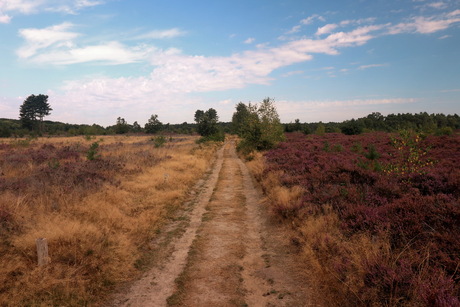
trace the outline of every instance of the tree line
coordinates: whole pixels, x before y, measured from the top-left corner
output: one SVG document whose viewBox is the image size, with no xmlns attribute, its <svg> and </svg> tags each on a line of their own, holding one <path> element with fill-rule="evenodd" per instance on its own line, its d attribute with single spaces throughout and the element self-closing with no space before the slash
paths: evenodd
<svg viewBox="0 0 460 307">
<path fill-rule="evenodd" d="M 321 122 L 311 123 L 302 123 L 297 119 L 293 122 L 287 124 L 283 124 L 285 132 L 291 132 L 298 131 L 306 134 L 310 134 L 314 133 L 318 134 L 329 133 L 342 133 L 348 135 L 355 135 L 367 132 L 375 131 L 392 132 L 396 132 L 402 130 L 411 130 L 428 134 L 452 134 L 455 130 L 460 129 L 460 116 L 456 114 L 451 115 L 439 114 L 429 114 L 426 112 L 422 112 L 414 114 L 408 113 L 389 114 L 385 116 L 378 112 L 373 112 L 365 117 L 338 122 L 333 122 L 325 123 Z"/>
<path fill-rule="evenodd" d="M 316 133 L 321 134 L 334 132 L 350 135 L 373 131 L 395 132 L 401 130 L 412 130 L 432 134 L 452 134 L 456 129 L 460 129 L 460 119 L 459 115 L 430 114 L 423 112 L 414 114 L 408 113 L 389 114 L 385 116 L 377 112 L 371 113 L 365 117 L 338 122 L 324 122 L 301 123 L 299 119 L 289 123 L 281 123 L 273 99 L 267 98 L 258 104 L 245 104 L 241 102 L 237 104 L 231 122 L 220 122 L 217 111 L 211 108 L 206 111 L 202 110 L 197 110 L 194 115 L 194 123 L 185 122 L 178 124 L 162 123 L 157 114 L 152 114 L 143 128 L 137 121 L 131 124 L 122 117 L 118 117 L 113 125 L 105 127 L 99 125 L 71 124 L 44 120 L 44 117 L 50 115 L 52 110 L 47 95 L 40 94 L 27 97 L 19 108 L 19 120 L 9 119 L 0 119 L 0 137 L 15 137 L 49 135 L 99 135 L 137 133 L 155 134 L 159 133 L 174 134 L 191 134 L 198 133 L 203 137 L 203 141 L 208 140 L 221 141 L 226 133 L 238 134 L 242 139 L 240 147 L 259 149 L 266 149 L 271 147 L 282 139 L 284 132 L 302 132 L 306 134 Z"/>
</svg>

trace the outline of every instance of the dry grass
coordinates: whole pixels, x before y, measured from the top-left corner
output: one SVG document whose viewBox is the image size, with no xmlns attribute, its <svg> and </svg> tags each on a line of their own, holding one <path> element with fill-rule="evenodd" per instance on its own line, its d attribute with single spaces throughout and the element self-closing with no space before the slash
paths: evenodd
<svg viewBox="0 0 460 307">
<path fill-rule="evenodd" d="M 0 306 L 81 305 L 97 303 L 114 284 L 131 278 L 140 272 L 137 265 L 160 227 L 184 201 L 190 188 L 206 172 L 216 147 L 196 145 L 192 137 L 176 137 L 161 148 L 155 148 L 149 137 L 104 136 L 88 140 L 81 137 L 40 139 L 22 142 L 7 140 L 0 141 L 0 229 Z M 43 268 L 36 266 L 35 240 L 42 236 L 48 239 L 51 263 Z M 97 141 L 100 145 L 98 152 L 99 158 L 90 162 L 85 157 L 91 143 Z"/>
</svg>

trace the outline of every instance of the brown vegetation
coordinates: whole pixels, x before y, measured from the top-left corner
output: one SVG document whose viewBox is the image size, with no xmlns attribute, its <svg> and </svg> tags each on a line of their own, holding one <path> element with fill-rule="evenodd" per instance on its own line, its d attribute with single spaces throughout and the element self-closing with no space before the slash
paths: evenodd
<svg viewBox="0 0 460 307">
<path fill-rule="evenodd" d="M 27 305 L 77 305 L 94 304 L 116 283 L 132 278 L 145 266 L 150 242 L 156 235 L 160 227 L 184 201 L 190 188 L 205 171 L 215 150 L 213 146 L 196 145 L 193 137 L 175 137 L 159 148 L 150 137 L 124 137 L 85 138 L 80 137 L 27 140 L 0 140 L 0 256 L 2 264 L 0 268 L 0 305 L 10 306 Z M 38 267 L 34 240 L 41 237 L 47 238 L 51 263 L 43 267 Z M 96 143 L 100 146 L 90 146 Z"/>
</svg>

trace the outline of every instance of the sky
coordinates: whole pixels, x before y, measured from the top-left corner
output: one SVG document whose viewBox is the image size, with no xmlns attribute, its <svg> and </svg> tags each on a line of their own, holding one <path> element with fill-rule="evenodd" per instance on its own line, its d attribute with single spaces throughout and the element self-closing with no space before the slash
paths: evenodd
<svg viewBox="0 0 460 307">
<path fill-rule="evenodd" d="M 155 113 L 163 123 L 193 122 L 195 110 L 216 109 L 221 121 L 230 121 L 237 103 L 258 103 L 268 96 L 274 100 L 282 122 L 320 122 L 341 121 L 365 116 L 373 112 L 389 113 L 460 113 L 460 0 L 427 1 L 421 0 L 195 0 L 0 0 L 0 118 L 18 118 L 20 106 L 29 95 L 47 94 L 53 111 L 46 119 L 69 123 L 113 125 L 120 116 L 131 124 L 135 121 L 142 125 Z"/>
</svg>

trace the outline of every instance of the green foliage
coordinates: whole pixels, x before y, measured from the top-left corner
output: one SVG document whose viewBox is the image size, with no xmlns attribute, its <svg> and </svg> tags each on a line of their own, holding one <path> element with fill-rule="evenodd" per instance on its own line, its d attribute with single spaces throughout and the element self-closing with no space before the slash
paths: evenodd
<svg viewBox="0 0 460 307">
<path fill-rule="evenodd" d="M 397 162 L 386 165 L 384 169 L 384 173 L 400 175 L 409 174 L 423 174 L 426 172 L 426 168 L 432 166 L 434 162 L 426 156 L 431 148 L 421 145 L 421 141 L 426 137 L 422 134 L 414 132 L 410 130 L 403 130 L 395 137 L 391 137 L 391 144 L 397 151 Z"/>
<path fill-rule="evenodd" d="M 144 128 L 146 133 L 153 134 L 157 133 L 162 129 L 163 125 L 163 123 L 158 119 L 158 115 L 157 114 L 153 114 L 145 125 Z"/>
<path fill-rule="evenodd" d="M 124 118 L 118 117 L 117 120 L 116 124 L 114 128 L 114 132 L 117 134 L 124 134 L 128 132 L 129 132 L 130 128 L 128 124 Z"/>
<path fill-rule="evenodd" d="M 132 126 L 133 133 L 134 132 L 140 132 L 142 131 L 142 127 L 139 125 L 137 121 L 135 121 Z"/>
<path fill-rule="evenodd" d="M 347 121 L 346 120 L 343 124 L 342 122 L 341 132 L 345 134 L 346 135 L 357 135 L 362 133 L 364 128 L 362 123 L 361 122 L 354 119 L 351 120 Z"/>
<path fill-rule="evenodd" d="M 225 140 L 225 134 L 222 129 L 218 129 L 218 132 L 212 135 L 208 136 L 204 136 L 197 140 L 196 143 L 198 144 L 211 141 L 212 142 L 224 142 Z"/>
<path fill-rule="evenodd" d="M 362 144 L 360 142 L 356 142 L 352 144 L 351 151 L 357 153 L 362 153 L 363 149 Z"/>
<path fill-rule="evenodd" d="M 334 145 L 332 150 L 335 152 L 342 152 L 343 150 L 343 146 L 340 144 L 336 144 Z"/>
<path fill-rule="evenodd" d="M 369 160 L 376 160 L 381 156 L 377 151 L 375 147 L 375 145 L 371 144 L 368 147 L 368 152 L 363 154 Z"/>
<path fill-rule="evenodd" d="M 200 135 L 204 137 L 208 137 L 219 133 L 218 125 L 218 118 L 216 110 L 212 108 L 211 108 L 206 111 L 206 112 L 201 110 L 197 110 L 194 117 L 195 121 L 197 124 L 197 131 Z"/>
<path fill-rule="evenodd" d="M 238 145 L 237 149 L 245 154 L 247 154 L 254 150 L 266 150 L 272 148 L 277 145 L 280 141 L 284 140 L 284 129 L 280 122 L 278 114 L 273 99 L 266 98 L 259 104 L 249 104 L 243 107 L 241 103 L 237 105 L 237 110 L 233 115 L 232 119 L 235 119 L 235 126 L 239 127 L 238 133 L 242 139 Z"/>
<path fill-rule="evenodd" d="M 453 129 L 450 127 L 443 127 L 441 128 L 436 131 L 436 135 L 440 136 L 445 135 L 445 136 L 449 136 L 453 134 Z"/>
<path fill-rule="evenodd" d="M 166 138 L 164 136 L 160 135 L 161 136 L 158 136 L 154 138 L 152 138 L 153 143 L 154 141 L 154 146 L 155 148 L 159 148 L 163 147 L 166 142 Z"/>
<path fill-rule="evenodd" d="M 92 143 L 86 155 L 87 159 L 91 161 L 99 158 L 101 156 L 98 153 L 99 143 L 97 142 L 93 142 L 95 143 Z"/>
<path fill-rule="evenodd" d="M 321 122 L 320 122 L 317 127 L 315 131 L 315 134 L 320 135 L 324 135 L 326 132 L 326 126 Z"/>
<path fill-rule="evenodd" d="M 12 133 L 10 129 L 7 125 L 0 124 L 0 137 L 3 138 L 7 138 L 11 136 L 12 134 Z"/>
<path fill-rule="evenodd" d="M 42 130 L 42 124 L 44 116 L 50 115 L 50 111 L 52 111 L 52 109 L 47 101 L 49 96 L 40 94 L 38 96 L 32 95 L 26 98 L 26 99 L 20 107 L 20 118 L 22 126 L 23 127 L 31 130 L 36 127 Z M 36 122 L 40 121 L 39 127 Z"/>
<path fill-rule="evenodd" d="M 232 119 L 232 132 L 236 134 L 241 137 L 243 136 L 244 128 L 245 122 L 246 124 L 247 119 L 250 115 L 248 108 L 244 103 L 241 102 L 237 104 L 236 108 L 236 112 L 233 114 Z"/>
</svg>

